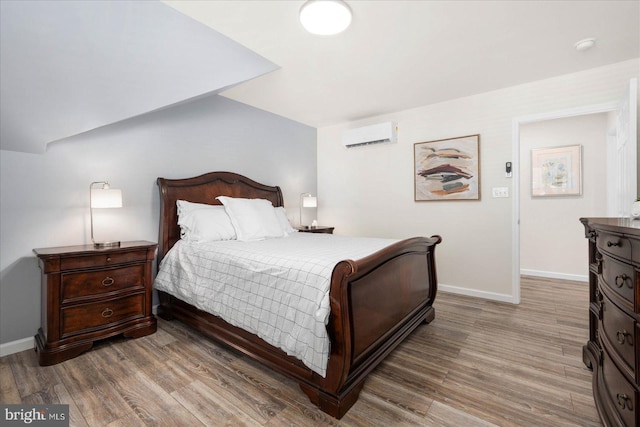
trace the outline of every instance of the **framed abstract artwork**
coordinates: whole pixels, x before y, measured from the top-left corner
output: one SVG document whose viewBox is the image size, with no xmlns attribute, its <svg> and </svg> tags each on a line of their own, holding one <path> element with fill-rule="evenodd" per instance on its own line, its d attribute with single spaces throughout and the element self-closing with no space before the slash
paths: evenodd
<svg viewBox="0 0 640 427">
<path fill-rule="evenodd" d="M 414 189 L 415 201 L 471 200 L 480 200 L 480 134 L 418 143 L 414 143 Z"/>
<path fill-rule="evenodd" d="M 532 197 L 571 196 L 578 196 L 582 194 L 581 153 L 582 149 L 581 145 L 574 145 L 570 146 L 566 146 L 547 148 L 537 148 L 531 150 L 531 169 Z"/>
</svg>

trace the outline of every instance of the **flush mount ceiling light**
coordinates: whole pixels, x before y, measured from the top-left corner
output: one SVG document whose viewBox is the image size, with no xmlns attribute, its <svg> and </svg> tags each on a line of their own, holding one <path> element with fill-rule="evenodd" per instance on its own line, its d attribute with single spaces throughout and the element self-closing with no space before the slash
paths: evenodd
<svg viewBox="0 0 640 427">
<path fill-rule="evenodd" d="M 342 0 L 309 0 L 303 4 L 300 10 L 299 15 L 300 22 L 306 30 L 313 34 L 320 35 L 332 35 L 337 34 L 343 31 L 350 25 L 352 17 L 351 11 L 348 5 Z"/>
<path fill-rule="evenodd" d="M 585 51 L 595 46 L 596 40 L 595 38 L 585 38 L 575 43 L 574 47 L 575 46 L 576 50 L 581 51 Z"/>
</svg>

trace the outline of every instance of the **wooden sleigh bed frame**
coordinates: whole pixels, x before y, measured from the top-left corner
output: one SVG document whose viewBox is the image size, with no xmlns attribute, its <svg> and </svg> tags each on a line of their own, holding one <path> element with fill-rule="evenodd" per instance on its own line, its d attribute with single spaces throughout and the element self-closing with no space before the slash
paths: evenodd
<svg viewBox="0 0 640 427">
<path fill-rule="evenodd" d="M 435 312 L 432 306 L 436 296 L 437 284 L 434 254 L 435 247 L 441 240 L 440 236 L 418 237 L 401 241 L 360 260 L 345 260 L 338 263 L 333 271 L 330 287 L 330 299 L 331 313 L 327 328 L 332 346 L 325 378 L 312 371 L 298 360 L 250 333 L 229 324 L 218 317 L 200 310 L 160 290 L 159 316 L 166 320 L 177 319 L 210 337 L 234 348 L 273 369 L 299 382 L 300 386 L 314 404 L 331 416 L 341 418 L 357 400 L 367 375 L 399 344 L 417 327 L 434 319 Z M 197 203 L 220 204 L 216 196 L 268 199 L 276 207 L 284 205 L 280 187 L 263 185 L 241 175 L 229 172 L 212 172 L 197 177 L 185 179 L 157 179 L 160 191 L 160 216 L 158 264 L 180 237 L 180 229 L 177 223 L 176 200 L 185 200 Z"/>
</svg>

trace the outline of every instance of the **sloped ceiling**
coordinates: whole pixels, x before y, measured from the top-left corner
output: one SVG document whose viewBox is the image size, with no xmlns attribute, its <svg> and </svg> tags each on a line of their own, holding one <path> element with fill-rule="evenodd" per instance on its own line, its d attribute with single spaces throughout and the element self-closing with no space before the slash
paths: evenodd
<svg viewBox="0 0 640 427">
<path fill-rule="evenodd" d="M 275 64 L 204 25 L 162 3 L 153 1 L 23 1 L 1 0 L 0 5 L 0 149 L 42 153 L 48 143 L 142 114 L 222 90 L 276 69 Z"/>
</svg>

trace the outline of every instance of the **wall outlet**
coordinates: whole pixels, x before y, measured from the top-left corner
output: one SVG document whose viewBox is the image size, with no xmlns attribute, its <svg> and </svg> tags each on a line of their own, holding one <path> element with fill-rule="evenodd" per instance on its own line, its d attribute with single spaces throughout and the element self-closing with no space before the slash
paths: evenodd
<svg viewBox="0 0 640 427">
<path fill-rule="evenodd" d="M 492 194 L 493 198 L 505 198 L 509 197 L 509 188 L 507 187 L 496 187 L 492 188 Z"/>
</svg>

